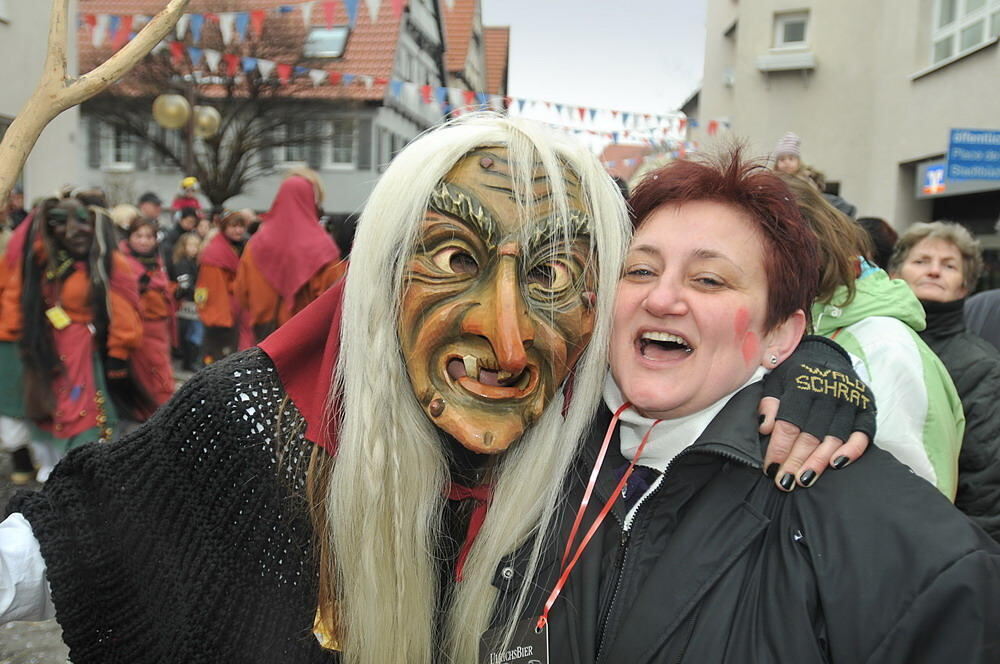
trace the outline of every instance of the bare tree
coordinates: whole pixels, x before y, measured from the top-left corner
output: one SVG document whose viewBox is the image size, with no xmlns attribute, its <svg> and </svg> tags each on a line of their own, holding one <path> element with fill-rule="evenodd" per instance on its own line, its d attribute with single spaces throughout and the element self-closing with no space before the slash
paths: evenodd
<svg viewBox="0 0 1000 664">
<path fill-rule="evenodd" d="M 66 55 L 69 24 L 69 0 L 53 0 L 48 37 L 47 55 L 41 80 L 37 88 L 10 126 L 0 142 L 0 201 L 6 201 L 17 176 L 42 132 L 49 122 L 66 109 L 81 103 L 104 89 L 124 75 L 173 29 L 190 0 L 170 0 L 162 11 L 149 21 L 134 39 L 113 55 L 87 73 L 75 79 L 68 76 Z"/>
<path fill-rule="evenodd" d="M 328 121 L 333 102 L 339 109 L 362 103 L 349 100 L 332 101 L 322 97 L 307 76 L 294 76 L 283 83 L 273 76 L 265 78 L 255 69 L 229 74 L 225 63 L 220 64 L 218 73 L 209 72 L 203 64 L 196 67 L 186 58 L 179 61 L 172 53 L 163 51 L 147 56 L 127 77 L 84 105 L 83 110 L 124 131 L 159 155 L 162 161 L 198 178 L 202 191 L 215 206 L 244 191 L 248 184 L 273 169 L 272 151 L 276 149 L 299 148 L 305 162 L 317 168 L 321 144 L 332 136 Z M 161 129 L 151 118 L 152 103 L 155 97 L 168 91 L 186 96 L 192 104 L 213 106 L 219 111 L 222 119 L 219 131 L 215 136 L 194 142 L 193 156 L 187 155 L 192 143 L 170 135 L 171 130 Z M 286 45 L 267 46 L 284 40 L 268 39 L 248 39 L 240 44 L 244 56 L 258 58 L 275 57 L 286 63 L 292 50 Z M 207 25 L 201 45 L 222 49 L 221 36 L 209 33 Z"/>
</svg>

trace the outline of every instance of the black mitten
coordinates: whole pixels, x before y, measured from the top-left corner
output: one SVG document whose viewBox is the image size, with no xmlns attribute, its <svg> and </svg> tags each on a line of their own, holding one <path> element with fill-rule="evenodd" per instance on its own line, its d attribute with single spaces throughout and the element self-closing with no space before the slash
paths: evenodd
<svg viewBox="0 0 1000 664">
<path fill-rule="evenodd" d="M 787 421 L 821 440 L 827 435 L 846 441 L 852 431 L 862 431 L 873 441 L 876 429 L 876 406 L 871 391 L 853 370 L 849 356 L 837 343 L 824 337 L 808 335 L 801 342 L 792 355 L 766 377 L 764 383 L 764 395 L 777 398 L 780 402 L 777 419 Z"/>
</svg>

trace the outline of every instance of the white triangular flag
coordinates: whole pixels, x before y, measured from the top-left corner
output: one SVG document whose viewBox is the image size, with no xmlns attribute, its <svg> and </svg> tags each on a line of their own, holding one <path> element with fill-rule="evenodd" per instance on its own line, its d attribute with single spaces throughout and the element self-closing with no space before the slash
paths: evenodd
<svg viewBox="0 0 1000 664">
<path fill-rule="evenodd" d="M 158 54 L 168 48 L 167 42 L 165 40 L 161 40 L 155 45 L 151 51 L 152 54 Z"/>
<path fill-rule="evenodd" d="M 106 38 L 109 26 L 110 19 L 110 15 L 97 15 L 95 24 L 92 33 L 92 43 L 94 47 L 100 47 L 104 42 Z"/>
<path fill-rule="evenodd" d="M 463 95 L 461 89 L 455 88 L 448 88 L 447 91 L 449 103 L 452 108 L 462 108 L 465 104 Z"/>
<path fill-rule="evenodd" d="M 176 32 L 178 40 L 183 40 L 185 36 L 190 19 L 190 14 L 182 14 L 178 20 L 176 24 Z"/>
<path fill-rule="evenodd" d="M 380 11 L 381 0 L 365 0 L 368 10 L 371 22 L 375 22 L 376 21 Z"/>
<path fill-rule="evenodd" d="M 225 45 L 229 45 L 231 43 L 235 29 L 235 22 L 236 14 L 233 12 L 224 12 L 218 14 L 220 31 Z"/>
<path fill-rule="evenodd" d="M 364 85 L 366 89 L 371 90 L 373 86 L 374 82 L 374 77 L 369 75 L 363 75 L 358 77 Z"/>
<path fill-rule="evenodd" d="M 492 110 L 499 111 L 503 111 L 503 98 L 500 96 L 492 95 L 489 99 L 489 105 Z"/>
<path fill-rule="evenodd" d="M 275 67 L 275 63 L 276 62 L 264 59 L 258 59 L 257 64 L 258 70 L 262 78 L 266 80 L 271 76 Z"/>
<path fill-rule="evenodd" d="M 135 15 L 133 22 L 133 30 L 137 32 L 143 27 L 150 21 L 151 17 L 147 15 Z"/>
<path fill-rule="evenodd" d="M 328 78 L 328 74 L 325 70 L 319 69 L 311 69 L 309 72 L 309 76 L 313 83 L 314 87 L 322 84 Z"/>
<path fill-rule="evenodd" d="M 445 2 L 449 11 L 453 10 L 454 8 L 454 0 L 445 0 Z"/>
<path fill-rule="evenodd" d="M 307 2 L 301 5 L 300 6 L 304 25 L 308 30 L 311 26 L 311 19 L 314 2 Z"/>
<path fill-rule="evenodd" d="M 218 51 L 210 49 L 204 49 L 204 56 L 207 64 L 211 72 L 216 72 L 222 57 L 222 54 Z"/>
</svg>

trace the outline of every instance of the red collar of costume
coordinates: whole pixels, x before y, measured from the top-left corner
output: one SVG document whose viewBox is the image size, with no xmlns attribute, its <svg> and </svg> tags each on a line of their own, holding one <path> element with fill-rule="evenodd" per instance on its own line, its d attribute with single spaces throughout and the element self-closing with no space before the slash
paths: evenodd
<svg viewBox="0 0 1000 664">
<path fill-rule="evenodd" d="M 258 345 L 270 358 L 289 397 L 306 421 L 305 437 L 331 453 L 335 452 L 337 444 L 335 429 L 327 408 L 327 401 L 339 352 L 342 309 L 345 280 L 341 280 Z"/>
</svg>

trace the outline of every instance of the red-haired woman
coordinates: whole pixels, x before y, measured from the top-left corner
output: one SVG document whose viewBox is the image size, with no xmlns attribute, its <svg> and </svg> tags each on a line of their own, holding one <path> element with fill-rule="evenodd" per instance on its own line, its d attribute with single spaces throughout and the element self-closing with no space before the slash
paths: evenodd
<svg viewBox="0 0 1000 664">
<path fill-rule="evenodd" d="M 217 232 L 207 243 L 201 255 L 195 298 L 201 320 L 205 326 L 203 354 L 205 364 L 210 364 L 238 350 L 242 350 L 253 345 L 253 338 L 248 316 L 240 304 L 235 294 L 235 282 L 240 256 L 244 250 L 247 220 L 240 212 L 229 212 L 221 216 Z"/>
<path fill-rule="evenodd" d="M 102 211 L 103 200 L 95 195 L 81 194 L 61 199 L 51 198 L 42 203 L 16 266 L 10 270 L 3 294 L 0 341 L 18 343 L 24 379 L 23 417 L 37 427 L 31 438 L 45 444 L 36 448 L 36 454 L 47 452 L 39 461 L 39 479 L 44 479 L 53 466 L 69 449 L 91 440 L 111 438 L 118 416 L 135 417 L 134 413 L 149 402 L 136 393 L 129 381 L 129 359 L 142 340 L 142 326 L 138 311 L 139 299 L 132 273 L 125 259 L 116 251 L 110 218 Z M 109 397 L 119 397 L 117 410 Z"/>
<path fill-rule="evenodd" d="M 559 662 L 806 662 L 825 663 L 941 661 L 993 662 L 1000 647 L 995 627 L 1000 617 L 1000 548 L 952 507 L 938 491 L 882 450 L 874 449 L 806 491 L 775 492 L 766 475 L 758 412 L 763 375 L 782 366 L 806 330 L 820 272 L 815 239 L 799 214 L 792 194 L 774 174 L 741 161 L 737 153 L 715 165 L 676 161 L 640 182 L 630 201 L 636 229 L 617 291 L 609 356 L 611 368 L 586 452 L 568 478 L 568 508 L 560 532 L 538 555 L 551 566 L 535 579 L 522 615 L 528 626 L 489 661 L 500 661 L 513 648 L 542 647 L 533 627 L 547 625 L 550 657 Z M 795 379 L 801 390 L 832 393 L 845 403 L 869 398 L 867 392 L 815 365 Z M 500 593 L 521 582 L 519 556 L 531 554 L 527 546 L 496 579 Z M 814 412 L 837 430 L 838 408 L 823 404 Z"/>
<path fill-rule="evenodd" d="M 149 394 L 158 407 L 171 398 L 175 387 L 171 362 L 171 345 L 176 326 L 172 288 L 157 246 L 156 228 L 154 222 L 140 217 L 132 221 L 127 232 L 127 238 L 120 243 L 119 248 L 128 261 L 136 278 L 140 299 L 140 311 L 143 323 L 143 342 L 132 355 L 135 378 Z"/>
<path fill-rule="evenodd" d="M 323 191 L 315 172 L 301 168 L 283 181 L 268 213 L 264 215 L 260 230 L 251 238 L 241 258 L 236 285 L 236 291 L 242 306 L 250 315 L 255 337 L 258 342 L 319 296 L 344 275 L 348 263 L 341 260 L 339 249 L 319 223 L 319 210 L 323 197 Z"/>
</svg>

